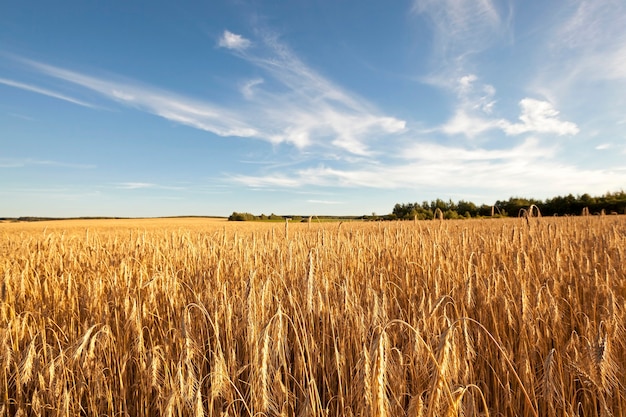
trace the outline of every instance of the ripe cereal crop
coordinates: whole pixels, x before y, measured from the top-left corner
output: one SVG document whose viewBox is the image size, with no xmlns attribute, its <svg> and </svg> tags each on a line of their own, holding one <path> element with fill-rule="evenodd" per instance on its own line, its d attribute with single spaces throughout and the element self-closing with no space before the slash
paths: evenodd
<svg viewBox="0 0 626 417">
<path fill-rule="evenodd" d="M 0 224 L 0 416 L 354 416 L 626 416 L 626 218 L 622 216 L 577 217 L 388 222 L 296 223 L 230 222 L 204 219 L 86 220 Z"/>
</svg>

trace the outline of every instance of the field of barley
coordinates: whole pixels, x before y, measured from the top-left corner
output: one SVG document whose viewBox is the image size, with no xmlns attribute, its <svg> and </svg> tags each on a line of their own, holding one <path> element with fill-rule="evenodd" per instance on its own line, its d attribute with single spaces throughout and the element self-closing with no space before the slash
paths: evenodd
<svg viewBox="0 0 626 417">
<path fill-rule="evenodd" d="M 626 416 L 626 216 L 594 216 L 587 217 L 367 223 L 361 222 L 278 224 L 194 219 L 61 221 L 29 223 L 0 223 L 0 416 L 526 416 Z"/>
</svg>

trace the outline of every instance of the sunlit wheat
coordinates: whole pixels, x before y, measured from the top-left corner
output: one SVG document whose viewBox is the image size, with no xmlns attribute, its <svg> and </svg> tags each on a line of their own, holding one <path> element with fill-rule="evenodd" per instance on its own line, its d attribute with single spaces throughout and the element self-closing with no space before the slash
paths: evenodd
<svg viewBox="0 0 626 417">
<path fill-rule="evenodd" d="M 390 222 L 296 223 L 235 223 L 201 219 L 74 221 L 35 223 L 0 223 L 0 417 L 20 415 L 73 416 L 406 416 L 626 416 L 626 220 L 623 216 L 541 217 L 531 210 L 528 217 L 511 219 Z"/>
</svg>

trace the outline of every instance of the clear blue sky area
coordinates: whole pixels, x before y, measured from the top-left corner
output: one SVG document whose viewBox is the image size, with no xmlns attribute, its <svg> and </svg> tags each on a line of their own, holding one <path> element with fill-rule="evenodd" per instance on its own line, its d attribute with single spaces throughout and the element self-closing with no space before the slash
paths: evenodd
<svg viewBox="0 0 626 417">
<path fill-rule="evenodd" d="M 558 0 L 494 1 L 490 0 L 340 1 L 117 1 L 66 0 L 62 2 L 5 1 L 0 3 L 0 216 L 122 216 L 227 215 L 233 212 L 354 215 L 391 212 L 394 204 L 442 198 L 488 204 L 514 196 L 542 199 L 567 193 L 597 195 L 625 189 L 626 170 L 626 1 Z"/>
</svg>

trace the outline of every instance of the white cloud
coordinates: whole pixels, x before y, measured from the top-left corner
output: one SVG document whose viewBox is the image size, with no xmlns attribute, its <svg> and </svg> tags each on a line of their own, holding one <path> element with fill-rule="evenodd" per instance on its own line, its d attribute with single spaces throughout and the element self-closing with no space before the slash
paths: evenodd
<svg viewBox="0 0 626 417">
<path fill-rule="evenodd" d="M 626 38 L 620 47 L 616 47 L 614 51 L 607 56 L 607 61 L 604 68 L 606 69 L 606 76 L 608 79 L 621 80 L 626 80 Z"/>
<path fill-rule="evenodd" d="M 162 185 L 154 183 L 142 182 L 124 182 L 120 183 L 114 184 L 114 188 L 126 190 L 152 189 L 171 190 L 185 190 L 187 187 Z"/>
<path fill-rule="evenodd" d="M 427 189 L 439 190 L 444 183 L 447 190 L 463 190 L 472 189 L 483 195 L 489 194 L 499 197 L 513 193 L 522 193 L 541 198 L 537 193 L 538 189 L 546 197 L 572 192 L 579 193 L 594 190 L 619 189 L 626 181 L 626 171 L 615 168 L 597 169 L 582 169 L 576 166 L 558 162 L 553 159 L 557 150 L 553 147 L 542 147 L 537 139 L 532 138 L 511 149 L 495 150 L 448 147 L 431 143 L 424 143 L 407 150 L 402 156 L 403 162 L 382 164 L 366 162 L 345 168 L 323 165 L 258 176 L 236 176 L 231 179 L 237 183 L 249 185 L 256 188 L 271 187 L 293 188 L 314 186 L 359 187 L 374 189 L 413 189 L 423 191 Z"/>
<path fill-rule="evenodd" d="M 296 178 L 290 177 L 280 174 L 273 174 L 271 175 L 263 176 L 241 175 L 237 175 L 231 176 L 230 180 L 234 182 L 239 183 L 254 189 L 254 188 L 265 189 L 269 186 L 273 186 L 285 188 L 296 188 L 311 183 L 309 182 L 301 182 Z"/>
<path fill-rule="evenodd" d="M 504 119 L 493 119 L 481 117 L 470 113 L 464 108 L 459 109 L 452 118 L 441 127 L 441 131 L 449 135 L 462 134 L 468 137 L 473 138 L 486 131 L 494 129 L 501 129 L 508 135 L 517 135 L 525 133 L 541 133 L 546 134 L 551 133 L 559 135 L 575 135 L 580 132 L 578 127 L 574 122 L 563 121 L 558 118 L 559 113 L 550 102 L 527 98 L 520 100 L 521 113 L 519 117 L 520 123 L 512 123 Z"/>
<path fill-rule="evenodd" d="M 549 50 L 538 49 L 545 66 L 541 69 L 536 85 L 562 97 L 580 91 L 580 86 L 594 84 L 594 89 L 604 96 L 610 95 L 614 90 L 603 93 L 602 82 L 626 81 L 626 3 L 622 1 L 607 1 L 582 0 L 575 2 L 567 2 L 562 5 L 562 9 L 556 15 L 566 17 L 559 21 L 555 21 L 553 30 L 546 36 Z M 606 96 L 604 102 L 608 101 Z"/>
<path fill-rule="evenodd" d="M 94 108 L 95 106 L 85 102 L 50 90 L 35 86 L 11 80 L 10 79 L 0 78 L 0 84 L 3 84 L 9 86 L 27 91 L 33 92 L 54 98 L 72 103 L 81 106 L 85 107 Z"/>
<path fill-rule="evenodd" d="M 571 14 L 561 23 L 557 26 L 553 42 L 556 47 L 564 46 L 573 49 L 583 49 L 596 48 L 603 45 L 610 45 L 623 39 L 626 22 L 626 5 L 621 1 L 612 1 L 580 0 L 569 4 L 574 6 Z M 570 5 L 566 4 L 566 8 Z"/>
<path fill-rule="evenodd" d="M 140 85 L 114 81 L 95 77 L 57 67 L 28 60 L 23 61 L 47 75 L 67 81 L 97 92 L 110 99 L 119 103 L 146 111 L 172 121 L 187 125 L 199 129 L 209 131 L 221 136 L 231 136 L 252 137 L 259 133 L 241 118 L 238 114 L 205 101 L 193 99 L 160 89 Z"/>
<path fill-rule="evenodd" d="M 508 1 L 500 2 L 501 8 L 496 6 L 496 2 L 492 0 L 415 0 L 413 4 L 413 11 L 419 15 L 425 16 L 432 25 L 434 40 L 434 55 L 438 63 L 446 67 L 453 64 L 452 73 L 462 71 L 468 56 L 482 51 L 486 49 L 508 32 L 509 20 L 510 16 L 506 15 L 507 10 L 501 10 L 508 5 Z M 441 67 L 436 71 L 440 73 Z"/>
<path fill-rule="evenodd" d="M 457 110 L 453 117 L 441 127 L 441 131 L 449 135 L 453 135 L 462 134 L 471 139 L 484 132 L 502 126 L 503 121 L 499 120 L 492 120 L 469 114 L 466 109 L 461 108 Z"/>
<path fill-rule="evenodd" d="M 551 103 L 529 98 L 525 98 L 520 101 L 520 105 L 522 112 L 519 118 L 522 123 L 510 124 L 503 124 L 503 128 L 506 133 L 510 135 L 515 135 L 529 132 L 544 133 L 554 133 L 558 135 L 574 135 L 578 133 L 579 129 L 575 123 L 564 121 L 558 119 L 559 112 L 555 109 Z"/>
<path fill-rule="evenodd" d="M 402 132 L 406 126 L 405 121 L 393 117 L 381 115 L 367 100 L 345 91 L 328 80 L 303 63 L 287 46 L 280 42 L 273 33 L 261 33 L 264 49 L 258 48 L 255 54 L 246 52 L 239 54 L 242 58 L 263 69 L 286 88 L 286 92 L 279 93 L 257 88 L 252 96 L 248 95 L 258 106 L 266 121 L 270 122 L 272 126 L 264 130 L 274 133 L 269 136 L 273 143 L 288 142 L 300 147 L 315 145 L 331 146 L 336 149 L 359 155 L 367 155 L 371 152 L 367 142 L 380 135 L 387 135 Z M 275 128 L 280 125 L 284 126 L 280 129 Z"/>
<path fill-rule="evenodd" d="M 0 168 L 20 168 L 36 166 L 43 166 L 76 169 L 92 169 L 97 166 L 90 164 L 70 163 L 51 160 L 44 160 L 33 158 L 8 158 L 0 158 Z"/>
<path fill-rule="evenodd" d="M 242 85 L 240 89 L 241 92 L 244 97 L 249 100 L 253 98 L 255 94 L 254 88 L 259 85 L 263 84 L 264 80 L 261 78 L 254 78 L 256 79 L 249 80 Z"/>
<path fill-rule="evenodd" d="M 46 75 L 67 81 L 97 92 L 109 99 L 159 116 L 172 121 L 223 136 L 235 136 L 264 139 L 274 144 L 287 143 L 302 149 L 308 147 L 321 147 L 340 155 L 371 155 L 370 142 L 404 131 L 406 124 L 403 120 L 382 114 L 364 99 L 343 90 L 307 66 L 273 35 L 263 33 L 261 42 L 253 53 L 241 48 L 235 48 L 238 57 L 265 71 L 278 82 L 267 85 L 260 77 L 246 82 L 238 88 L 246 101 L 226 107 L 209 101 L 192 98 L 133 82 L 104 79 L 25 59 L 19 60 Z"/>
<path fill-rule="evenodd" d="M 486 131 L 501 127 L 505 121 L 492 118 L 490 115 L 496 102 L 494 98 L 496 91 L 492 85 L 486 84 L 478 84 L 479 78 L 474 74 L 467 74 L 457 79 L 454 87 L 457 97 L 456 109 L 453 117 L 444 124 L 439 130 L 449 135 L 455 135 L 462 134 L 471 139 Z"/>
<path fill-rule="evenodd" d="M 467 94 L 472 89 L 473 85 L 474 82 L 478 79 L 476 75 L 474 74 L 471 74 L 460 77 L 458 81 L 459 86 L 459 90 L 461 94 Z"/>
<path fill-rule="evenodd" d="M 491 113 L 495 102 L 494 97 L 496 93 L 496 89 L 491 84 L 483 84 L 477 85 L 479 78 L 474 74 L 468 74 L 457 79 L 455 88 L 459 101 L 459 107 L 473 111 L 479 111 L 486 114 Z"/>
<path fill-rule="evenodd" d="M 408 148 L 401 156 L 403 159 L 436 162 L 457 161 L 461 162 L 480 161 L 493 161 L 511 159 L 524 160 L 543 159 L 552 157 L 556 152 L 556 147 L 552 147 L 540 146 L 540 142 L 537 138 L 531 137 L 525 140 L 522 144 L 509 149 L 496 149 L 490 150 L 482 148 L 474 148 L 470 149 L 450 146 L 445 146 L 428 142 L 418 143 Z"/>
<path fill-rule="evenodd" d="M 508 135 L 517 135 L 525 133 L 553 133 L 559 135 L 576 135 L 580 130 L 575 123 L 558 119 L 559 113 L 550 102 L 529 98 L 522 99 L 519 103 L 522 112 L 519 117 L 520 123 L 512 123 L 505 119 L 492 117 L 493 109 L 496 102 L 495 98 L 496 90 L 491 84 L 478 84 L 478 77 L 473 74 L 468 74 L 457 79 L 455 91 L 458 99 L 454 116 L 438 129 L 447 135 L 464 135 L 471 139 L 489 130 L 500 129 Z"/>
<path fill-rule="evenodd" d="M 251 41 L 238 34 L 235 34 L 227 30 L 225 30 L 220 38 L 218 42 L 218 46 L 223 47 L 228 49 L 239 50 L 244 50 L 251 46 Z"/>
<path fill-rule="evenodd" d="M 123 183 L 119 183 L 116 187 L 116 188 L 123 189 L 135 190 L 136 189 L 145 189 L 154 188 L 156 185 L 152 183 L 136 182 L 127 182 Z"/>
<path fill-rule="evenodd" d="M 126 92 L 120 91 L 114 89 L 114 90 L 111 91 L 111 95 L 114 99 L 118 99 L 122 101 L 129 102 L 131 102 L 135 100 L 135 96 L 132 95 Z"/>
</svg>

